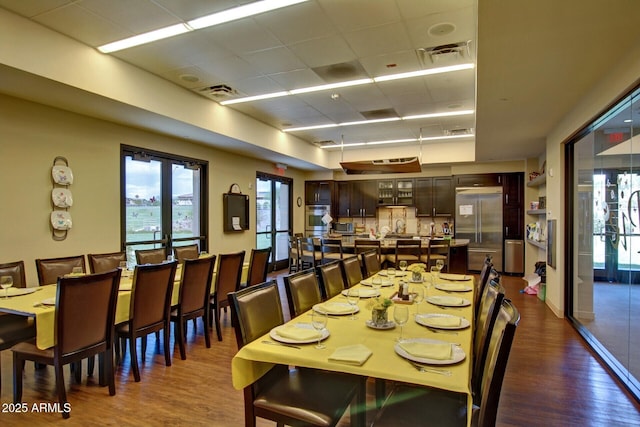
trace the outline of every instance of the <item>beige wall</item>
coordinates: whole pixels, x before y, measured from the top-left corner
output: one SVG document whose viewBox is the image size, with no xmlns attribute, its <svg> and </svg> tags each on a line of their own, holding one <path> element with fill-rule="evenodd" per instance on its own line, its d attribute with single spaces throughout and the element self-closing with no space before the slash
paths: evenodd
<svg viewBox="0 0 640 427">
<path fill-rule="evenodd" d="M 209 161 L 209 251 L 215 253 L 248 250 L 255 246 L 255 171 L 277 174 L 273 163 L 242 157 L 204 146 L 79 115 L 18 99 L 0 95 L 0 179 L 3 189 L 2 213 L 0 224 L 0 262 L 24 260 L 27 268 L 27 279 L 30 284 L 37 283 L 34 259 L 120 250 L 120 144 L 132 145 Z M 51 166 L 56 155 L 67 158 L 75 176 L 71 188 L 75 204 L 69 209 L 73 220 L 73 227 L 65 241 L 52 241 L 48 217 L 52 211 L 51 196 Z M 243 193 L 250 195 L 250 232 L 226 234 L 222 232 L 222 196 L 233 182 L 238 182 Z M 304 173 L 288 168 L 285 175 L 294 179 L 294 199 L 304 196 Z M 302 209 L 294 205 L 294 232 L 303 231 Z"/>
</svg>

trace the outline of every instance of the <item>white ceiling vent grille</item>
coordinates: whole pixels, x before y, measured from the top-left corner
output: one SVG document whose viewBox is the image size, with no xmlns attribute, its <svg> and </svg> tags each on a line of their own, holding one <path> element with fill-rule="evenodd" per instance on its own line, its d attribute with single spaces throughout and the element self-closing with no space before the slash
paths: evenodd
<svg viewBox="0 0 640 427">
<path fill-rule="evenodd" d="M 464 59 L 465 60 L 469 60 L 471 56 L 469 45 L 469 40 L 464 42 L 461 42 L 417 49 L 417 53 L 420 60 L 424 66 L 430 66 L 434 64 L 440 64 L 453 62 Z"/>
<path fill-rule="evenodd" d="M 446 136 L 456 136 L 469 135 L 473 135 L 474 129 L 472 128 L 455 128 L 453 129 L 445 130 L 444 132 Z"/>
<path fill-rule="evenodd" d="M 208 86 L 203 88 L 195 89 L 196 92 L 209 98 L 213 99 L 217 101 L 228 99 L 240 95 L 238 91 L 227 85 L 223 84 L 217 84 L 219 85 Z"/>
</svg>

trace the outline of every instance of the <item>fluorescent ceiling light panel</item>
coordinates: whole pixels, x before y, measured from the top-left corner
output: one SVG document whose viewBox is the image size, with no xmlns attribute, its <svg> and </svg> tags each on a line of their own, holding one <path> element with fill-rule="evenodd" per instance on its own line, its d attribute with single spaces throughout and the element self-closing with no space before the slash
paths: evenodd
<svg viewBox="0 0 640 427">
<path fill-rule="evenodd" d="M 304 2 L 309 0 L 263 0 L 216 13 L 189 21 L 188 25 L 194 29 L 199 29 L 217 25 L 274 10 L 292 5 Z"/>
<path fill-rule="evenodd" d="M 171 26 L 138 35 L 117 41 L 98 47 L 98 50 L 104 53 L 109 53 L 148 43 L 192 31 L 184 24 L 177 24 Z"/>
<path fill-rule="evenodd" d="M 296 4 L 308 1 L 309 0 L 263 0 L 252 3 L 202 17 L 183 23 L 178 24 L 141 34 L 125 39 L 117 41 L 98 47 L 98 50 L 104 53 L 109 53 L 167 38 L 171 37 L 191 31 L 217 25 L 274 10 Z"/>
<path fill-rule="evenodd" d="M 282 129 L 283 132 L 292 132 L 337 127 L 341 127 L 359 125 L 366 125 L 371 124 L 404 120 L 447 117 L 452 116 L 469 115 L 474 114 L 474 110 L 460 110 L 462 111 L 436 113 L 399 117 L 394 117 L 381 119 L 363 120 L 361 121 L 347 122 L 336 124 L 325 124 L 310 126 Z"/>
<path fill-rule="evenodd" d="M 291 90 L 288 93 L 293 95 L 314 92 L 345 87 L 349 87 L 366 84 L 373 83 L 373 79 L 366 78 L 368 79 L 361 79 L 343 82 L 309 87 Z"/>
<path fill-rule="evenodd" d="M 473 63 L 465 63 L 465 64 L 443 67 L 434 68 L 390 75 L 377 77 L 373 77 L 375 82 L 381 82 L 401 79 L 425 76 L 430 75 L 450 72 L 471 69 L 475 68 Z"/>
</svg>

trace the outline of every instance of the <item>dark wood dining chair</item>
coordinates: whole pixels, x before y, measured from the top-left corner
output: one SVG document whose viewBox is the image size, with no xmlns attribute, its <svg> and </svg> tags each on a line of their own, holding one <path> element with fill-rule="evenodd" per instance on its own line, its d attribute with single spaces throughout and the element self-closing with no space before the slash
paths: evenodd
<svg viewBox="0 0 640 427">
<path fill-rule="evenodd" d="M 187 259 L 199 259 L 199 248 L 197 244 L 190 244 L 192 245 L 178 246 L 174 246 L 173 249 L 174 257 L 177 262 L 181 264 Z"/>
<path fill-rule="evenodd" d="M 493 265 L 491 261 L 490 257 L 486 256 L 483 266 L 480 272 L 479 277 L 476 283 L 475 289 L 474 300 L 474 317 L 477 317 L 477 313 L 480 299 L 484 291 L 485 286 L 489 282 L 489 278 Z"/>
<path fill-rule="evenodd" d="M 247 280 L 241 287 L 252 286 L 266 281 L 269 268 L 269 262 L 271 254 L 271 247 L 268 248 L 256 249 L 251 250 L 249 265 L 248 269 Z"/>
<path fill-rule="evenodd" d="M 221 309 L 228 306 L 227 294 L 239 290 L 240 286 L 244 259 L 245 255 L 245 251 L 235 252 L 237 253 L 223 254 L 218 255 L 218 265 L 216 274 L 215 289 L 210 304 L 211 316 L 209 321 L 215 325 L 218 341 L 222 341 L 222 334 L 220 321 Z"/>
<path fill-rule="evenodd" d="M 16 314 L 0 313 L 0 351 L 6 350 L 18 343 L 29 340 L 35 337 L 35 324 L 33 318 Z M 17 288 L 22 288 L 26 287 L 25 269 L 23 260 L 14 262 L 0 264 L 0 276 L 11 276 L 13 279 L 13 286 Z M 1 373 L 2 369 L 0 365 L 0 391 L 1 389 Z"/>
<path fill-rule="evenodd" d="M 131 365 L 135 381 L 140 382 L 140 374 L 137 354 L 136 341 L 138 337 L 142 337 L 141 358 L 144 359 L 146 351 L 146 335 L 163 330 L 164 334 L 164 354 L 166 366 L 171 366 L 171 355 L 169 346 L 170 330 L 170 314 L 173 286 L 177 262 L 173 261 L 159 264 L 137 265 L 134 271 L 128 321 L 116 325 L 115 329 L 117 338 L 124 341 L 128 340 L 130 352 Z M 116 344 L 116 360 L 120 361 L 120 346 Z"/>
<path fill-rule="evenodd" d="M 433 238 L 428 240 L 427 252 L 426 255 L 421 255 L 421 259 L 426 265 L 428 269 L 436 264 L 439 259 L 444 262 L 443 272 L 449 271 L 450 255 L 450 239 L 437 239 Z"/>
<path fill-rule="evenodd" d="M 211 348 L 210 335 L 210 324 L 209 319 L 210 311 L 209 307 L 211 295 L 211 286 L 213 271 L 216 259 L 214 256 L 198 259 L 184 259 L 183 264 L 182 280 L 179 290 L 178 304 L 172 308 L 170 320 L 175 323 L 174 333 L 175 339 L 179 346 L 180 353 L 182 361 L 186 359 L 185 343 L 186 321 L 200 317 L 202 318 L 204 328 L 205 342 L 207 348 Z"/>
<path fill-rule="evenodd" d="M 397 239 L 395 249 L 395 254 L 390 256 L 393 258 L 392 262 L 388 257 L 387 261 L 391 261 L 395 267 L 397 268 L 400 261 L 404 260 L 409 264 L 420 262 L 421 258 L 421 239 Z"/>
<path fill-rule="evenodd" d="M 108 253 L 94 254 L 88 254 L 87 257 L 89 265 L 90 272 L 93 273 L 105 272 L 119 267 L 121 262 L 127 262 L 126 254 L 123 250 L 119 252 Z"/>
<path fill-rule="evenodd" d="M 364 276 L 369 277 L 373 276 L 381 270 L 381 265 L 376 251 L 373 249 L 361 253 L 360 255 L 362 262 L 364 272 Z"/>
<path fill-rule="evenodd" d="M 350 423 L 354 426 L 364 418 L 364 392 L 365 378 L 346 374 L 308 369 L 297 369 L 282 365 L 276 365 L 255 383 L 244 388 L 245 416 L 245 426 L 255 426 L 257 417 L 275 421 L 278 425 L 303 426 L 336 426 L 350 406 Z M 228 298 L 234 320 L 236 340 L 239 349 L 263 335 L 273 328 L 284 323 L 284 319 L 278 287 L 275 280 L 230 293 Z"/>
<path fill-rule="evenodd" d="M 371 427 L 400 427 L 427 426 L 432 427 L 467 426 L 467 399 L 466 395 L 437 389 L 403 384 L 397 384 L 389 395 L 376 416 Z M 471 420 L 471 426 L 486 427 L 495 426 L 501 390 L 516 329 L 520 319 L 520 314 L 510 301 L 505 299 L 501 303 L 493 330 L 489 340 L 489 348 L 479 387 L 474 390 L 475 394 Z"/>
<path fill-rule="evenodd" d="M 298 243 L 299 241 L 300 257 L 300 267 L 302 270 L 319 265 L 321 262 L 322 256 L 320 251 L 316 248 L 320 246 L 320 242 L 318 239 L 311 237 L 300 237 Z"/>
<path fill-rule="evenodd" d="M 37 259 L 35 261 L 39 284 L 41 285 L 56 284 L 58 278 L 71 273 L 75 267 L 80 267 L 83 273 L 86 272 L 85 258 L 83 254 L 78 256 L 74 256 L 57 258 Z"/>
<path fill-rule="evenodd" d="M 13 346 L 14 402 L 22 402 L 24 360 L 31 360 L 37 363 L 54 366 L 57 393 L 63 417 L 67 419 L 70 415 L 70 409 L 67 403 L 66 392 L 64 381 L 63 366 L 72 363 L 81 362 L 82 359 L 100 355 L 103 375 L 108 383 L 109 393 L 112 397 L 116 393 L 113 363 L 113 329 L 120 274 L 120 270 L 112 270 L 108 272 L 82 276 L 59 278 L 57 282 L 55 318 L 54 322 L 56 342 L 53 348 L 42 350 L 37 347 L 34 342 L 23 342 Z"/>
<path fill-rule="evenodd" d="M 350 257 L 342 260 L 343 273 L 344 275 L 346 284 L 349 288 L 358 284 L 363 280 L 363 275 L 360 258 L 358 257 Z"/>
<path fill-rule="evenodd" d="M 498 282 L 491 280 L 485 287 L 479 303 L 479 308 L 477 316 L 474 323 L 473 356 L 472 389 L 477 389 L 479 384 L 486 360 L 490 338 L 501 303 L 505 296 L 505 290 Z"/>
<path fill-rule="evenodd" d="M 323 295 L 323 299 L 327 300 L 335 296 L 340 294 L 343 290 L 347 288 L 344 278 L 343 271 L 341 264 L 342 260 L 335 260 L 335 261 L 317 266 L 316 269 L 316 274 L 320 280 L 320 287 Z"/>
<path fill-rule="evenodd" d="M 141 249 L 135 251 L 136 262 L 138 265 L 153 264 L 159 264 L 165 261 L 167 257 L 165 248 L 157 248 L 153 249 Z"/>
<path fill-rule="evenodd" d="M 289 310 L 291 319 L 311 309 L 314 305 L 322 302 L 322 294 L 317 279 L 315 269 L 311 268 L 284 277 L 285 292 L 286 292 Z"/>
<path fill-rule="evenodd" d="M 376 239 L 354 239 L 354 250 L 355 254 L 359 255 L 364 252 L 372 250 L 376 250 L 378 261 L 381 265 L 382 261 L 381 241 Z"/>
</svg>

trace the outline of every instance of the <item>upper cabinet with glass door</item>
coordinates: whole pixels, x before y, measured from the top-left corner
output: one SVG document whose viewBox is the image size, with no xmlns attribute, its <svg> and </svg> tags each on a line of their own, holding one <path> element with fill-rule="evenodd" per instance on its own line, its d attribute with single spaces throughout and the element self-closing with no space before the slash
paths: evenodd
<svg viewBox="0 0 640 427">
<path fill-rule="evenodd" d="M 388 180 L 377 180 L 378 190 L 378 205 L 383 206 L 404 205 L 411 206 L 414 202 L 414 179 L 390 179 Z"/>
</svg>

